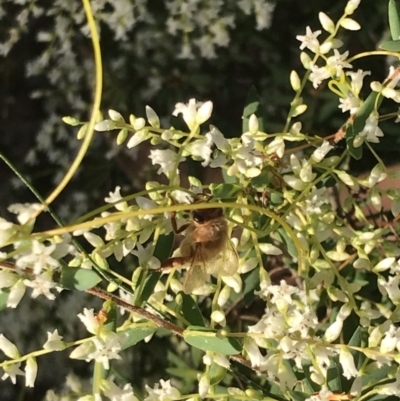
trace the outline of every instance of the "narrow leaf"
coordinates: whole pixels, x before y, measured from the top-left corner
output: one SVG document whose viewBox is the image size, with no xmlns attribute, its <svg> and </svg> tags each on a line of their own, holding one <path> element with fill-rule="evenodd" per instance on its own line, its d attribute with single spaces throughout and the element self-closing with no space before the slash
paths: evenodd
<svg viewBox="0 0 400 401">
<path fill-rule="evenodd" d="M 389 40 L 391 41 L 386 41 L 380 44 L 379 48 L 385 50 L 389 51 L 393 51 L 397 52 L 400 51 L 400 40 Z"/>
<path fill-rule="evenodd" d="M 183 332 L 184 339 L 188 344 L 200 349 L 204 351 L 211 351 L 223 354 L 224 355 L 233 355 L 241 352 L 242 348 L 241 344 L 237 339 L 233 338 L 217 338 L 217 331 L 197 326 L 191 326 Z"/>
<path fill-rule="evenodd" d="M 142 327 L 137 327 L 123 331 L 118 333 L 122 340 L 122 345 L 121 345 L 123 350 L 133 346 L 147 337 L 155 332 L 157 329 L 156 327 L 146 326 L 147 327 L 140 326 Z"/>
<path fill-rule="evenodd" d="M 389 25 L 392 38 L 395 41 L 399 39 L 400 39 L 400 5 L 398 0 L 389 0 L 388 9 L 388 11 Z"/>
<path fill-rule="evenodd" d="M 184 318 L 188 321 L 193 325 L 200 326 L 205 326 L 205 322 L 200 310 L 197 304 L 190 295 L 181 292 L 179 293 L 182 298 L 182 305 L 181 312 Z"/>
<path fill-rule="evenodd" d="M 63 287 L 71 290 L 75 289 L 80 291 L 84 291 L 97 285 L 102 279 L 96 272 L 92 270 L 70 267 L 66 266 L 61 269 L 60 285 Z"/>
</svg>

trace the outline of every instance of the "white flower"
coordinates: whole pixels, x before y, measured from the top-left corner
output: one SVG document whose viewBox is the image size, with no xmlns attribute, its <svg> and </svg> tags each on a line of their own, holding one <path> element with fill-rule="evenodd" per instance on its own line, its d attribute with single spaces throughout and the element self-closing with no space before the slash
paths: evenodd
<svg viewBox="0 0 400 401">
<path fill-rule="evenodd" d="M 327 66 L 328 66 L 334 70 L 336 72 L 332 75 L 336 75 L 336 77 L 340 77 L 341 74 L 343 70 L 343 68 L 352 68 L 352 66 L 350 63 L 346 62 L 349 52 L 347 51 L 341 55 L 337 49 L 334 49 L 334 55 L 328 58 L 327 62 Z"/>
<path fill-rule="evenodd" d="M 378 279 L 378 283 L 387 293 L 392 302 L 396 304 L 396 305 L 400 303 L 400 290 L 399 286 L 400 276 L 389 276 L 387 281 L 387 283 L 383 277 Z"/>
<path fill-rule="evenodd" d="M 395 327 L 394 325 L 390 325 L 389 330 L 387 330 L 384 337 L 381 342 L 380 348 L 380 352 L 384 354 L 386 354 L 392 352 L 400 343 L 400 329 Z"/>
<path fill-rule="evenodd" d="M 13 204 L 8 207 L 8 210 L 12 213 L 17 215 L 17 218 L 20 224 L 23 225 L 28 222 L 33 215 L 39 210 L 41 209 L 42 205 L 37 203 L 32 204 L 26 203 L 24 204 Z"/>
<path fill-rule="evenodd" d="M 330 152 L 334 147 L 335 146 L 330 145 L 328 141 L 323 141 L 322 145 L 316 149 L 315 150 L 312 155 L 312 160 L 318 163 L 319 162 L 320 162 L 325 158 L 326 154 Z"/>
<path fill-rule="evenodd" d="M 49 332 L 47 332 L 47 340 L 45 344 L 43 345 L 43 349 L 47 350 L 58 351 L 64 350 L 66 348 L 66 344 L 65 343 L 62 339 L 63 337 L 58 334 L 58 330 L 56 328 L 53 333 Z"/>
<path fill-rule="evenodd" d="M 185 150 L 191 154 L 194 158 L 199 158 L 203 160 L 202 165 L 204 167 L 210 164 L 211 160 L 211 155 L 212 151 L 211 148 L 212 142 L 209 137 L 204 138 L 206 139 L 202 139 L 196 140 L 192 142 L 187 146 Z"/>
<path fill-rule="evenodd" d="M 114 203 L 118 202 L 115 206 L 116 209 L 122 212 L 127 210 L 128 206 L 127 202 L 123 201 L 124 202 L 119 202 L 122 198 L 120 191 L 121 187 L 117 185 L 114 192 L 109 192 L 109 196 L 104 199 L 106 203 Z"/>
<path fill-rule="evenodd" d="M 177 153 L 169 149 L 163 150 L 155 149 L 157 150 L 151 150 L 149 158 L 151 159 L 153 165 L 159 164 L 160 168 L 157 173 L 159 174 L 163 173 L 167 176 L 175 172 L 180 162 L 184 161 L 186 159 L 181 157 L 179 158 Z"/>
<path fill-rule="evenodd" d="M 125 385 L 122 389 L 109 380 L 102 380 L 101 387 L 103 392 L 106 397 L 110 398 L 111 401 L 138 401 L 137 397 L 134 395 L 132 387 L 129 383 L 125 384 Z"/>
<path fill-rule="evenodd" d="M 20 357 L 20 354 L 17 347 L 9 340 L 2 334 L 0 334 L 0 350 L 7 356 L 11 359 L 16 359 Z"/>
<path fill-rule="evenodd" d="M 34 387 L 34 383 L 36 379 L 37 373 L 37 368 L 38 370 L 36 359 L 32 357 L 28 358 L 28 359 L 26 363 L 25 371 L 25 375 L 26 387 Z"/>
<path fill-rule="evenodd" d="M 340 105 L 338 106 L 342 111 L 343 112 L 350 111 L 350 114 L 353 115 L 357 113 L 359 109 L 361 104 L 360 99 L 354 96 L 353 96 L 350 91 L 348 97 L 339 99 Z"/>
<path fill-rule="evenodd" d="M 211 140 L 216 146 L 218 149 L 225 153 L 230 151 L 230 146 L 228 141 L 223 135 L 216 127 L 212 126 L 211 130 L 205 136 Z"/>
<path fill-rule="evenodd" d="M 120 337 L 114 332 L 109 332 L 102 338 L 97 337 L 92 340 L 97 350 L 88 355 L 89 360 L 93 359 L 98 362 L 102 363 L 104 369 L 109 370 L 109 359 L 121 359 L 121 357 L 118 353 L 121 349 Z"/>
<path fill-rule="evenodd" d="M 313 187 L 311 192 L 308 194 L 306 199 L 305 200 L 306 207 L 305 209 L 308 214 L 321 214 L 322 210 L 321 211 L 321 206 L 327 203 L 327 199 L 323 197 L 326 188 L 321 187 L 323 188 L 318 189 L 315 187 Z"/>
<path fill-rule="evenodd" d="M 54 270 L 59 266 L 59 262 L 50 255 L 56 250 L 56 245 L 54 244 L 47 246 L 43 244 L 36 240 L 33 240 L 32 243 L 31 253 L 25 255 L 18 258 L 16 262 L 16 266 L 21 269 L 25 269 L 27 267 L 31 267 L 35 274 L 39 274 L 43 270 L 47 269 Z"/>
<path fill-rule="evenodd" d="M 166 381 L 160 379 L 160 383 L 155 385 L 155 388 L 153 389 L 146 385 L 146 390 L 150 395 L 143 400 L 145 401 L 171 401 L 179 399 L 181 396 L 180 391 L 175 388 L 171 386 L 170 380 Z M 161 384 L 161 389 L 160 387 Z"/>
<path fill-rule="evenodd" d="M 284 359 L 288 359 L 294 361 L 298 369 L 302 369 L 302 360 L 309 359 L 307 352 L 307 346 L 305 342 L 294 340 L 287 336 L 285 336 L 279 341 L 278 349 L 281 349 L 283 351 L 282 356 Z"/>
<path fill-rule="evenodd" d="M 15 363 L 13 364 L 3 366 L 4 373 L 5 372 L 1 378 L 2 380 L 6 380 L 9 377 L 13 384 L 16 384 L 16 375 L 24 375 L 24 372 L 21 370 L 19 368 L 21 364 L 19 363 Z"/>
<path fill-rule="evenodd" d="M 347 347 L 343 346 L 340 348 L 339 361 L 342 367 L 343 371 L 343 376 L 350 380 L 351 377 L 355 377 L 358 375 L 358 371 L 356 367 L 355 366 L 353 355 L 348 351 Z"/>
<path fill-rule="evenodd" d="M 99 326 L 99 322 L 97 320 L 95 315 L 94 314 L 94 309 L 90 309 L 84 308 L 83 313 L 84 314 L 78 314 L 77 316 L 82 322 L 85 326 L 88 331 L 93 334 L 96 334 L 97 330 Z"/>
<path fill-rule="evenodd" d="M 385 168 L 381 164 L 377 164 L 371 171 L 370 175 L 368 178 L 368 183 L 370 187 L 373 187 L 375 184 L 380 182 L 386 179 L 387 175 Z"/>
<path fill-rule="evenodd" d="M 320 30 L 313 32 L 309 26 L 307 26 L 306 29 L 306 35 L 297 35 L 295 38 L 301 42 L 300 49 L 301 50 L 305 49 L 306 48 L 310 49 L 312 52 L 317 53 L 319 50 L 320 45 L 318 40 L 317 37 L 323 32 Z"/>
<path fill-rule="evenodd" d="M 346 76 L 350 76 L 351 80 L 351 90 L 354 95 L 358 96 L 363 85 L 363 78 L 367 75 L 371 75 L 371 71 L 364 71 L 358 68 L 357 72 L 351 71 L 346 72 Z"/>
<path fill-rule="evenodd" d="M 160 261 L 156 257 L 152 256 L 152 246 L 150 243 L 145 249 L 139 242 L 137 245 L 137 250 L 135 250 L 131 251 L 131 253 L 137 256 L 139 260 L 139 264 L 142 268 L 149 269 L 158 269 L 161 265 Z"/>
<path fill-rule="evenodd" d="M 313 83 L 313 87 L 316 88 L 326 79 L 330 78 L 331 74 L 327 67 L 319 67 L 313 63 L 310 63 L 310 68 L 311 72 L 309 78 L 312 83 Z"/>
<path fill-rule="evenodd" d="M 190 99 L 188 104 L 181 103 L 177 103 L 174 110 L 172 114 L 176 116 L 181 113 L 185 122 L 188 126 L 190 130 L 194 129 L 198 125 L 202 124 L 210 118 L 212 112 L 213 106 L 212 102 L 208 101 L 204 103 L 200 102 L 196 102 L 194 98 Z"/>
<path fill-rule="evenodd" d="M 365 125 L 363 129 L 356 137 L 354 141 L 354 146 L 356 147 L 360 146 L 365 139 L 367 142 L 379 143 L 379 137 L 383 137 L 384 135 L 382 131 L 378 126 L 378 118 L 375 114 L 371 114 L 366 121 Z"/>
<path fill-rule="evenodd" d="M 39 275 L 36 275 L 34 279 L 32 280 L 25 279 L 23 282 L 25 286 L 30 287 L 33 289 L 31 296 L 34 298 L 38 297 L 40 295 L 44 295 L 47 299 L 51 300 L 55 300 L 55 295 L 50 292 L 51 289 L 56 289 L 60 292 L 62 289 L 52 280 L 52 276 L 46 272 Z"/>
</svg>

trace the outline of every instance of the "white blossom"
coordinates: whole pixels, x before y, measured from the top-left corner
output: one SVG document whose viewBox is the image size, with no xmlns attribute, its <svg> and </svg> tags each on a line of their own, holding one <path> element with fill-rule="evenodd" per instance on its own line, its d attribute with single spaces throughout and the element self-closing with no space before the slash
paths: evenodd
<svg viewBox="0 0 400 401">
<path fill-rule="evenodd" d="M 22 225 L 26 224 L 37 211 L 41 209 L 42 205 L 36 203 L 32 204 L 26 203 L 24 204 L 13 204 L 8 207 L 8 210 L 12 213 L 16 214 L 19 222 Z"/>
<path fill-rule="evenodd" d="M 172 401 L 180 399 L 181 395 L 179 391 L 175 388 L 171 386 L 170 380 L 166 381 L 160 379 L 160 382 L 155 385 L 154 389 L 153 389 L 146 385 L 146 391 L 150 394 L 143 401 Z"/>
<path fill-rule="evenodd" d="M 198 125 L 202 124 L 210 118 L 212 112 L 213 106 L 212 102 L 208 101 L 204 103 L 197 102 L 194 98 L 190 99 L 188 104 L 181 103 L 177 103 L 174 110 L 172 114 L 175 116 L 182 114 L 184 120 L 188 126 L 190 130 L 194 129 Z"/>
<path fill-rule="evenodd" d="M 306 34 L 304 35 L 297 35 L 295 38 L 301 42 L 300 49 L 302 50 L 306 48 L 310 49 L 313 53 L 318 53 L 320 45 L 318 40 L 317 37 L 323 32 L 320 30 L 315 31 L 314 33 L 308 25 L 306 28 Z"/>
<path fill-rule="evenodd" d="M 122 198 L 121 194 L 120 193 L 121 187 L 117 186 L 114 191 L 115 192 L 109 192 L 109 196 L 104 199 L 106 203 L 114 203 L 118 202 L 118 203 L 114 205 L 117 210 L 122 212 L 127 210 L 128 209 L 128 205 L 126 201 L 124 201 L 120 202 Z"/>
<path fill-rule="evenodd" d="M 83 313 L 84 314 L 81 313 L 77 315 L 78 317 L 82 322 L 85 326 L 88 331 L 93 334 L 96 334 L 97 331 L 99 326 L 99 322 L 97 320 L 95 315 L 94 314 L 94 309 L 90 309 L 84 308 Z"/>
<path fill-rule="evenodd" d="M 169 149 L 163 150 L 157 149 L 152 151 L 151 149 L 149 158 L 151 159 L 153 165 L 159 164 L 160 168 L 157 173 L 159 174 L 163 173 L 167 176 L 176 171 L 179 164 L 180 163 L 185 160 L 185 158 L 179 157 L 177 153 Z"/>
<path fill-rule="evenodd" d="M 102 334 L 102 337 L 97 337 L 92 340 L 96 348 L 96 350 L 88 355 L 87 359 L 93 359 L 98 362 L 102 363 L 103 367 L 107 370 L 109 369 L 109 360 L 114 359 L 121 359 L 120 353 L 121 349 L 120 337 L 116 333 L 112 332 L 108 332 L 106 335 Z"/>
<path fill-rule="evenodd" d="M 4 373 L 2 377 L 1 378 L 2 380 L 6 380 L 9 377 L 13 384 L 16 384 L 16 376 L 19 375 L 24 375 L 24 372 L 21 370 L 19 368 L 21 364 L 22 363 L 13 363 L 15 364 L 7 365 L 3 366 Z"/>
<path fill-rule="evenodd" d="M 37 240 L 33 240 L 30 252 L 18 258 L 16 262 L 16 266 L 21 269 L 25 269 L 28 267 L 32 268 L 35 274 L 38 274 L 47 269 L 54 270 L 59 267 L 59 262 L 51 256 L 56 248 L 56 244 L 49 245 L 47 246 Z"/>
<path fill-rule="evenodd" d="M 50 292 L 51 289 L 55 289 L 60 292 L 62 289 L 52 280 L 52 276 L 46 272 L 39 275 L 37 275 L 31 280 L 25 279 L 23 282 L 26 287 L 31 287 L 33 290 L 31 295 L 33 299 L 40 295 L 44 295 L 47 299 L 51 300 L 55 300 L 55 295 Z"/>
<path fill-rule="evenodd" d="M 63 337 L 58 334 L 58 330 L 56 328 L 53 333 L 49 332 L 47 332 L 47 340 L 45 344 L 43 345 L 43 349 L 47 350 L 56 351 L 60 351 L 66 348 L 66 344 L 65 343 L 62 339 Z"/>
<path fill-rule="evenodd" d="M 129 383 L 125 384 L 123 388 L 120 388 L 110 380 L 103 380 L 101 386 L 105 396 L 109 398 L 112 401 L 138 401 L 138 398 L 134 395 L 132 387 Z"/>
</svg>

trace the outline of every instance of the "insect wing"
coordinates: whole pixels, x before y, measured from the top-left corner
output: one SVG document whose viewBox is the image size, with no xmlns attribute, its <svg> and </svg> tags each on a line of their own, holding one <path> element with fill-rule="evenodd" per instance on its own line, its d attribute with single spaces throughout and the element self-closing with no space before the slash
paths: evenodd
<svg viewBox="0 0 400 401">
<path fill-rule="evenodd" d="M 206 283 L 208 275 L 206 269 L 205 264 L 199 263 L 191 266 L 187 272 L 185 278 L 183 285 L 183 289 L 186 294 L 189 294 Z"/>
<path fill-rule="evenodd" d="M 196 289 L 204 285 L 207 280 L 208 274 L 207 276 L 207 271 L 205 263 L 203 262 L 204 258 L 202 254 L 202 247 L 198 243 L 192 259 L 191 265 L 188 270 L 186 274 L 183 286 L 184 291 L 186 294 L 190 294 Z"/>
<path fill-rule="evenodd" d="M 237 271 L 239 266 L 239 260 L 238 255 L 234 246 L 232 242 L 228 239 L 225 246 L 218 259 L 210 263 L 211 268 L 210 270 L 210 274 L 220 274 L 226 276 L 230 276 L 234 275 Z"/>
</svg>

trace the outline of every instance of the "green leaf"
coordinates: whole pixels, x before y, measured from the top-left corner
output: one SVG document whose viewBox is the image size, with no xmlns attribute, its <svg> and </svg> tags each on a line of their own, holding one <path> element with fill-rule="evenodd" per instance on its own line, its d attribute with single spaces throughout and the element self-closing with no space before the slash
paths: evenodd
<svg viewBox="0 0 400 401">
<path fill-rule="evenodd" d="M 217 331 L 198 326 L 189 326 L 183 333 L 184 339 L 188 344 L 200 349 L 204 351 L 211 351 L 223 354 L 224 355 L 233 355 L 241 352 L 242 348 L 241 344 L 237 339 L 233 338 L 218 338 L 216 335 Z"/>
<path fill-rule="evenodd" d="M 140 274 L 140 276 L 138 282 L 141 282 L 143 275 L 146 273 L 147 275 L 145 279 L 145 282 L 143 286 L 143 289 L 140 294 L 138 293 L 135 298 L 134 303 L 135 305 L 139 306 L 141 305 L 148 300 L 149 297 L 153 294 L 154 290 L 155 287 L 158 281 L 161 276 L 161 272 L 151 273 L 152 274 L 147 274 L 149 272 L 147 272 L 143 270 Z"/>
<path fill-rule="evenodd" d="M 197 304 L 190 295 L 185 294 L 183 291 L 178 294 L 182 297 L 182 304 L 181 313 L 183 317 L 193 325 L 198 326 L 205 326 L 204 319 L 199 308 Z"/>
<path fill-rule="evenodd" d="M 60 285 L 65 288 L 72 290 L 77 289 L 75 290 L 84 291 L 97 285 L 102 279 L 96 272 L 92 270 L 70 267 L 66 266 L 61 269 Z"/>
<path fill-rule="evenodd" d="M 267 188 L 269 187 L 271 183 L 273 183 L 276 178 L 276 176 L 271 168 L 272 167 L 266 166 L 268 167 L 264 167 L 261 171 L 261 174 L 256 177 L 252 178 L 250 181 L 252 186 L 256 188 L 263 189 Z"/>
<path fill-rule="evenodd" d="M 388 11 L 389 25 L 392 38 L 395 41 L 399 39 L 400 39 L 400 4 L 398 0 L 389 0 L 388 9 Z"/>
<path fill-rule="evenodd" d="M 387 365 L 379 366 L 377 362 L 373 362 L 369 364 L 363 369 L 364 374 L 362 377 L 363 385 L 372 385 L 388 377 L 390 367 Z"/>
<path fill-rule="evenodd" d="M 288 252 L 292 257 L 297 258 L 298 256 L 297 250 L 291 238 L 285 230 L 281 227 L 279 229 L 278 227 L 278 232 L 284 241 Z"/>
<path fill-rule="evenodd" d="M 122 345 L 121 345 L 123 350 L 133 346 L 148 336 L 154 333 L 157 329 L 156 327 L 148 326 L 142 326 L 129 329 L 124 331 L 118 332 L 118 336 L 122 339 Z"/>
<path fill-rule="evenodd" d="M 399 52 L 400 50 L 400 40 L 389 40 L 391 41 L 386 41 L 381 44 L 380 44 L 379 48 L 383 50 Z"/>
<path fill-rule="evenodd" d="M 371 92 L 357 113 L 355 117 L 353 122 L 348 124 L 346 130 L 346 140 L 347 146 L 351 155 L 358 161 L 362 156 L 362 147 L 354 148 L 353 143 L 354 138 L 363 130 L 367 119 L 375 109 L 379 107 L 382 101 L 382 96 L 377 97 L 380 95 L 376 92 Z"/>
<path fill-rule="evenodd" d="M 243 121 L 242 128 L 243 132 L 247 132 L 249 124 L 249 119 L 252 114 L 256 114 L 259 124 L 259 130 L 264 132 L 264 119 L 262 114 L 262 110 L 260 98 L 256 89 L 253 85 L 249 91 L 246 101 L 246 105 L 243 111 Z"/>
<path fill-rule="evenodd" d="M 0 294 L 0 311 L 6 308 L 7 307 L 7 303 L 10 290 L 8 289 L 2 289 L 1 293 Z"/>
<path fill-rule="evenodd" d="M 232 184 L 228 183 L 230 184 L 210 184 L 209 188 L 213 196 L 218 199 L 223 199 L 232 198 L 236 199 L 238 194 L 242 191 L 242 187 L 236 184 Z"/>
<path fill-rule="evenodd" d="M 161 235 L 158 240 L 154 251 L 154 256 L 160 260 L 161 261 L 163 261 L 167 259 L 171 254 L 174 238 L 174 233 L 172 232 L 169 234 L 165 235 Z"/>
<path fill-rule="evenodd" d="M 341 373 L 336 362 L 332 362 L 330 368 L 328 369 L 327 374 L 328 388 L 333 392 L 338 393 L 342 393 Z M 335 358 L 336 360 L 339 358 Z"/>
<path fill-rule="evenodd" d="M 354 332 L 348 344 L 350 346 L 359 347 L 363 347 L 367 345 L 368 343 L 368 336 L 366 331 L 363 327 L 359 326 L 358 326 L 356 330 Z M 364 354 L 360 352 L 353 352 L 353 353 L 355 364 L 358 370 L 362 367 L 364 362 L 366 358 Z"/>
<path fill-rule="evenodd" d="M 243 296 L 244 300 L 246 306 L 249 306 L 251 304 L 255 297 L 254 290 L 259 287 L 260 280 L 259 271 L 259 267 L 258 267 L 245 274 L 242 276 L 243 284 L 243 290 L 241 295 Z"/>
<path fill-rule="evenodd" d="M 222 171 L 223 181 L 228 184 L 233 184 L 238 182 L 238 180 L 236 176 L 229 176 L 226 169 L 222 169 Z"/>
</svg>

